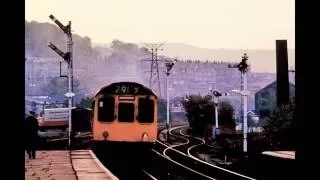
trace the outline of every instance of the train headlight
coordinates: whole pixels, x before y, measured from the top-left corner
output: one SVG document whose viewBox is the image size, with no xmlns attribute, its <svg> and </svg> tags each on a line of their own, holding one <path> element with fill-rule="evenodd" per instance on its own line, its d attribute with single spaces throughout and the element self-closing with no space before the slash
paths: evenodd
<svg viewBox="0 0 320 180">
<path fill-rule="evenodd" d="M 148 140 L 148 134 L 147 133 L 143 133 L 142 136 L 142 140 L 143 142 L 147 142 Z"/>
<path fill-rule="evenodd" d="M 102 135 L 103 135 L 104 139 L 106 140 L 109 135 L 107 131 L 104 131 Z"/>
</svg>

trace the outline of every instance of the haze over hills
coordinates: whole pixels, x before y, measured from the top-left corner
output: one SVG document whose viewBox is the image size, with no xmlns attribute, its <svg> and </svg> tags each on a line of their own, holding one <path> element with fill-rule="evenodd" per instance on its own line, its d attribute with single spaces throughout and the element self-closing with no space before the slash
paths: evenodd
<svg viewBox="0 0 320 180">
<path fill-rule="evenodd" d="M 221 90 L 226 91 L 240 88 L 240 78 L 238 70 L 227 68 L 227 63 L 220 63 L 221 61 L 228 62 L 240 62 L 243 53 L 247 53 L 249 57 L 249 63 L 253 65 L 248 77 L 248 88 L 252 93 L 249 98 L 249 109 L 254 109 L 254 93 L 272 82 L 276 80 L 275 69 L 275 50 L 247 50 L 211 49 L 199 48 L 191 45 L 180 43 L 171 43 L 167 42 L 161 47 L 164 49 L 157 54 L 172 58 L 178 57 L 180 60 L 172 70 L 171 83 L 168 87 L 173 87 L 172 97 L 183 96 L 187 93 L 196 93 L 207 94 L 209 86 L 216 87 Z M 79 81 L 80 87 L 85 95 L 91 95 L 102 86 L 115 81 L 128 80 L 142 83 L 148 87 L 149 83 L 150 71 L 150 64 L 146 63 L 140 60 L 151 58 L 151 53 L 144 48 L 142 48 L 143 44 L 138 44 L 123 42 L 119 40 L 115 40 L 110 43 L 102 44 L 92 44 L 90 37 L 84 37 L 74 34 L 73 37 L 74 45 L 73 49 L 74 55 L 74 78 Z M 26 75 L 25 74 L 26 94 L 41 95 L 45 93 L 40 87 L 46 86 L 50 79 L 59 78 L 59 63 L 62 59 L 47 47 L 48 42 L 53 42 L 56 46 L 65 52 L 66 46 L 65 35 L 59 28 L 49 23 L 25 22 L 25 29 Z M 293 65 L 294 57 L 294 50 L 288 50 L 289 61 Z M 160 77 L 163 92 L 165 75 L 162 73 Z M 163 72 L 164 67 L 160 62 L 160 68 L 159 72 Z M 290 74 L 291 83 L 294 82 L 292 74 Z M 202 63 L 197 60 L 205 62 L 207 60 L 213 63 Z M 236 104 L 239 104 L 238 100 L 234 100 Z M 66 67 L 61 71 L 66 72 Z"/>
<path fill-rule="evenodd" d="M 248 63 L 249 62 L 252 68 L 252 72 L 263 72 L 276 73 L 276 53 L 275 48 L 270 50 L 250 49 L 215 49 L 201 48 L 186 44 L 180 43 L 167 43 L 163 45 L 163 54 L 172 57 L 178 57 L 184 59 L 197 59 L 205 61 L 206 60 L 228 61 L 233 62 L 240 62 L 242 56 L 245 52 L 249 57 Z M 294 61 L 295 57 L 294 50 L 288 48 L 288 59 L 289 67 L 295 65 Z"/>
<path fill-rule="evenodd" d="M 242 56 L 245 52 L 249 57 L 248 61 L 251 66 L 253 72 L 257 72 L 276 73 L 276 53 L 275 49 L 232 49 L 216 49 L 202 48 L 194 46 L 189 44 L 183 43 L 177 43 L 165 42 L 161 47 L 162 50 L 157 52 L 160 55 L 164 55 L 169 57 L 182 59 L 187 60 L 187 59 L 205 61 L 213 61 L 236 62 L 240 62 Z M 288 58 L 289 68 L 294 68 L 295 64 L 295 54 L 294 49 L 288 49 Z M 109 47 L 110 44 L 93 43 L 93 47 Z M 139 44 L 139 47 L 147 46 L 144 44 Z"/>
</svg>

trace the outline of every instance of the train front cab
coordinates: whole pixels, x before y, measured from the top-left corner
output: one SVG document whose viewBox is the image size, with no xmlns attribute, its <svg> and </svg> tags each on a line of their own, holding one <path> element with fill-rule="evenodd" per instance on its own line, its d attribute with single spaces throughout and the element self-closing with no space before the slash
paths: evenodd
<svg viewBox="0 0 320 180">
<path fill-rule="evenodd" d="M 118 146 L 127 148 L 129 147 L 135 149 L 146 148 L 151 146 L 156 142 L 157 136 L 157 123 L 158 105 L 156 96 L 148 95 L 128 96 L 112 95 L 106 96 L 100 95 L 94 100 L 93 117 L 93 137 L 96 145 L 100 147 L 103 146 L 111 146 L 113 147 Z"/>
</svg>

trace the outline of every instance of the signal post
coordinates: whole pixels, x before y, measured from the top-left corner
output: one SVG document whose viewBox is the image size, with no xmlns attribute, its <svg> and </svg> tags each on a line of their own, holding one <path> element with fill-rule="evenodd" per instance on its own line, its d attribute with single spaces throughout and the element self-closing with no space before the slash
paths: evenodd
<svg viewBox="0 0 320 180">
<path fill-rule="evenodd" d="M 52 15 L 50 15 L 49 18 L 56 23 L 59 27 L 67 36 L 67 46 L 68 52 L 65 53 L 63 52 L 59 49 L 52 43 L 50 42 L 48 45 L 49 47 L 65 60 L 68 64 L 68 92 L 64 95 L 68 97 L 69 117 L 69 148 L 71 145 L 71 134 L 72 128 L 71 115 L 73 103 L 73 96 L 75 95 L 73 92 L 73 60 L 72 56 L 73 52 L 72 53 L 73 45 L 71 29 L 71 22 L 70 20 L 67 26 L 65 26 L 58 20 Z"/>
</svg>

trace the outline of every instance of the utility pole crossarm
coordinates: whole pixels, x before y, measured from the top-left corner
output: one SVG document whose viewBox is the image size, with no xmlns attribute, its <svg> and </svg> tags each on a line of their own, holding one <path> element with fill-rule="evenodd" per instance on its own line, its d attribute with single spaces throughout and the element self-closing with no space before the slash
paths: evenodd
<svg viewBox="0 0 320 180">
<path fill-rule="evenodd" d="M 141 60 L 144 61 L 151 61 L 153 60 L 146 59 Z M 165 60 L 159 59 L 156 61 L 163 61 Z"/>
<path fill-rule="evenodd" d="M 148 44 L 144 43 L 145 45 L 146 46 L 150 48 L 151 49 L 155 49 L 162 50 L 164 49 L 158 49 L 165 43 L 163 42 L 159 44 Z"/>
</svg>

